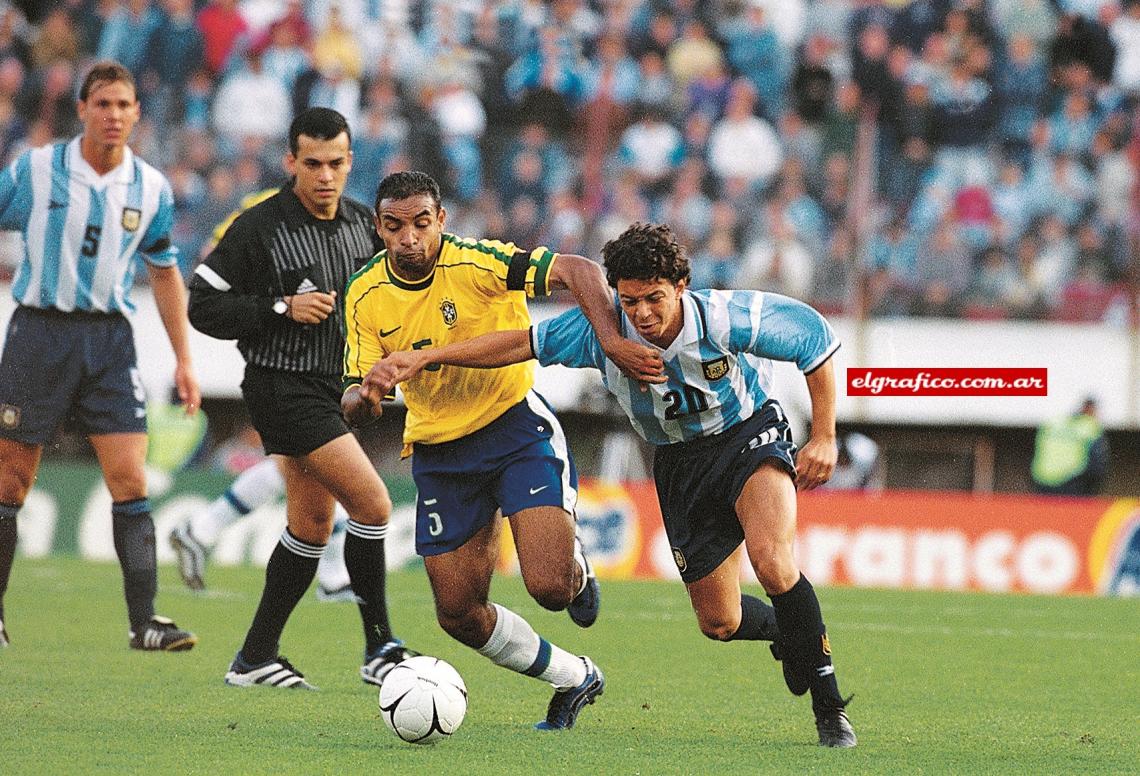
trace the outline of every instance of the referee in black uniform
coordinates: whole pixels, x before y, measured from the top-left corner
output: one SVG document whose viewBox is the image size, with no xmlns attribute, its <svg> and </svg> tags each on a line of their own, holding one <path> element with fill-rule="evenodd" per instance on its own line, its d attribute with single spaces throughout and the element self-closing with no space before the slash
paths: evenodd
<svg viewBox="0 0 1140 776">
<path fill-rule="evenodd" d="M 340 414 L 344 342 L 338 296 L 352 273 L 382 248 L 368 207 L 341 196 L 352 162 L 350 130 L 342 114 L 328 108 L 312 108 L 299 115 L 290 126 L 285 168 L 294 178 L 279 193 L 241 214 L 195 273 L 190 284 L 190 321 L 195 328 L 218 339 L 235 339 L 247 364 L 241 388 L 253 425 L 260 434 L 267 454 L 278 457 L 285 478 L 288 525 L 270 558 L 262 598 L 244 642 L 225 676 L 228 685 L 312 688 L 278 651 L 280 638 L 288 618 L 314 578 L 317 563 L 331 532 L 335 499 L 350 513 L 344 555 L 363 621 L 366 643 L 361 675 L 365 682 L 379 685 L 387 671 L 410 653 L 391 632 L 386 606 L 384 540 L 392 504 L 387 489 Z"/>
</svg>

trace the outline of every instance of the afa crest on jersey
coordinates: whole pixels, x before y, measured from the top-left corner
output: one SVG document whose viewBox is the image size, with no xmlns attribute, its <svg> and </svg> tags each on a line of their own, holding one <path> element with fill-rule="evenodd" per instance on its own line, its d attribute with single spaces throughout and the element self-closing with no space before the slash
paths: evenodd
<svg viewBox="0 0 1140 776">
<path fill-rule="evenodd" d="M 449 327 L 453 326 L 456 322 L 458 316 L 456 307 L 453 301 L 446 299 L 440 304 L 440 309 L 444 323 Z"/>
<path fill-rule="evenodd" d="M 133 208 L 124 208 L 121 221 L 123 229 L 129 232 L 137 231 L 141 222 L 141 211 Z"/>
<path fill-rule="evenodd" d="M 706 380 L 713 381 L 717 380 L 725 376 L 729 372 L 728 357 L 723 355 L 722 357 L 702 363 L 703 372 Z"/>
</svg>

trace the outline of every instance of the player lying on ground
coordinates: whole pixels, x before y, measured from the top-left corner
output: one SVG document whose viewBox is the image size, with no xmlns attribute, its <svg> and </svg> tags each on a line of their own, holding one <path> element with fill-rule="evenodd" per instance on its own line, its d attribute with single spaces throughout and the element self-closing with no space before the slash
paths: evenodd
<svg viewBox="0 0 1140 776">
<path fill-rule="evenodd" d="M 636 224 L 603 248 L 607 279 L 617 292 L 621 334 L 660 351 L 666 382 L 639 386 L 605 357 L 593 328 L 578 308 L 526 330 L 503 331 L 443 347 L 392 354 L 372 367 L 361 390 L 373 397 L 440 365 L 494 368 L 538 358 L 540 363 L 597 368 L 638 432 L 656 447 L 654 475 L 667 535 L 703 634 L 719 640 L 772 638 L 767 608 L 759 599 L 741 594 L 740 572 L 743 550 L 771 601 L 779 631 L 775 654 L 782 657 L 785 682 L 795 695 L 811 693 L 820 746 L 851 747 L 857 743 L 836 680 L 831 651 L 815 591 L 796 565 L 792 552 L 796 520 L 796 489 L 809 490 L 827 481 L 836 462 L 834 369 L 830 358 L 839 345 L 827 321 L 811 307 L 782 295 L 752 291 L 688 291 L 689 263 L 668 226 Z M 812 438 L 797 452 L 781 407 L 770 395 L 771 360 L 792 361 L 804 372 L 812 404 Z"/>
</svg>

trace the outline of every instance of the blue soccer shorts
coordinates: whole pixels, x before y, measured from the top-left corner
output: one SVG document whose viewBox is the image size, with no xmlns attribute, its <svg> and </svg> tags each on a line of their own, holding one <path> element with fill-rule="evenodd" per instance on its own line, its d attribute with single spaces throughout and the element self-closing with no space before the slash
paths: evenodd
<svg viewBox="0 0 1140 776">
<path fill-rule="evenodd" d="M 19 306 L 12 315 L 0 363 L 0 436 L 27 444 L 44 445 L 65 419 L 85 435 L 116 433 L 146 433 L 145 392 L 137 369 L 134 339 L 129 321 L 122 315 L 34 308 Z"/>
<path fill-rule="evenodd" d="M 577 475 L 562 428 L 548 404 L 532 390 L 524 400 L 484 427 L 461 438 L 441 444 L 414 444 L 412 473 L 417 489 L 416 550 L 421 556 L 438 555 L 460 548 L 501 510 L 506 517 L 532 507 L 555 506 L 573 514 L 577 496 Z"/>
<path fill-rule="evenodd" d="M 749 418 L 716 435 L 658 447 L 654 458 L 654 476 L 665 528 L 677 567 L 685 584 L 695 582 L 715 570 L 744 540 L 744 534 L 734 504 L 748 480 L 765 461 L 773 462 L 794 479 L 795 473 L 794 455 L 796 450 L 784 412 L 774 400 L 768 400 Z"/>
</svg>

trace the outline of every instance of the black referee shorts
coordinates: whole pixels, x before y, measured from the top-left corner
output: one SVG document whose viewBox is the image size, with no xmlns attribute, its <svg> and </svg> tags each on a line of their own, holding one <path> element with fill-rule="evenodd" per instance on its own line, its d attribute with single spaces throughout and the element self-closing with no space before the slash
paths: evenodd
<svg viewBox="0 0 1140 776">
<path fill-rule="evenodd" d="M 266 453 L 293 456 L 303 456 L 350 431 L 340 410 L 341 383 L 338 377 L 267 369 L 253 365 L 247 365 L 241 387 L 244 399 L 253 425 L 260 435 Z"/>
<path fill-rule="evenodd" d="M 715 570 L 744 540 L 744 534 L 734 505 L 747 480 L 769 458 L 794 478 L 795 473 L 794 456 L 796 450 L 784 412 L 774 400 L 769 400 L 749 418 L 716 435 L 657 447 L 654 461 L 654 476 L 665 528 L 680 575 L 686 584 L 697 581 Z"/>
</svg>

